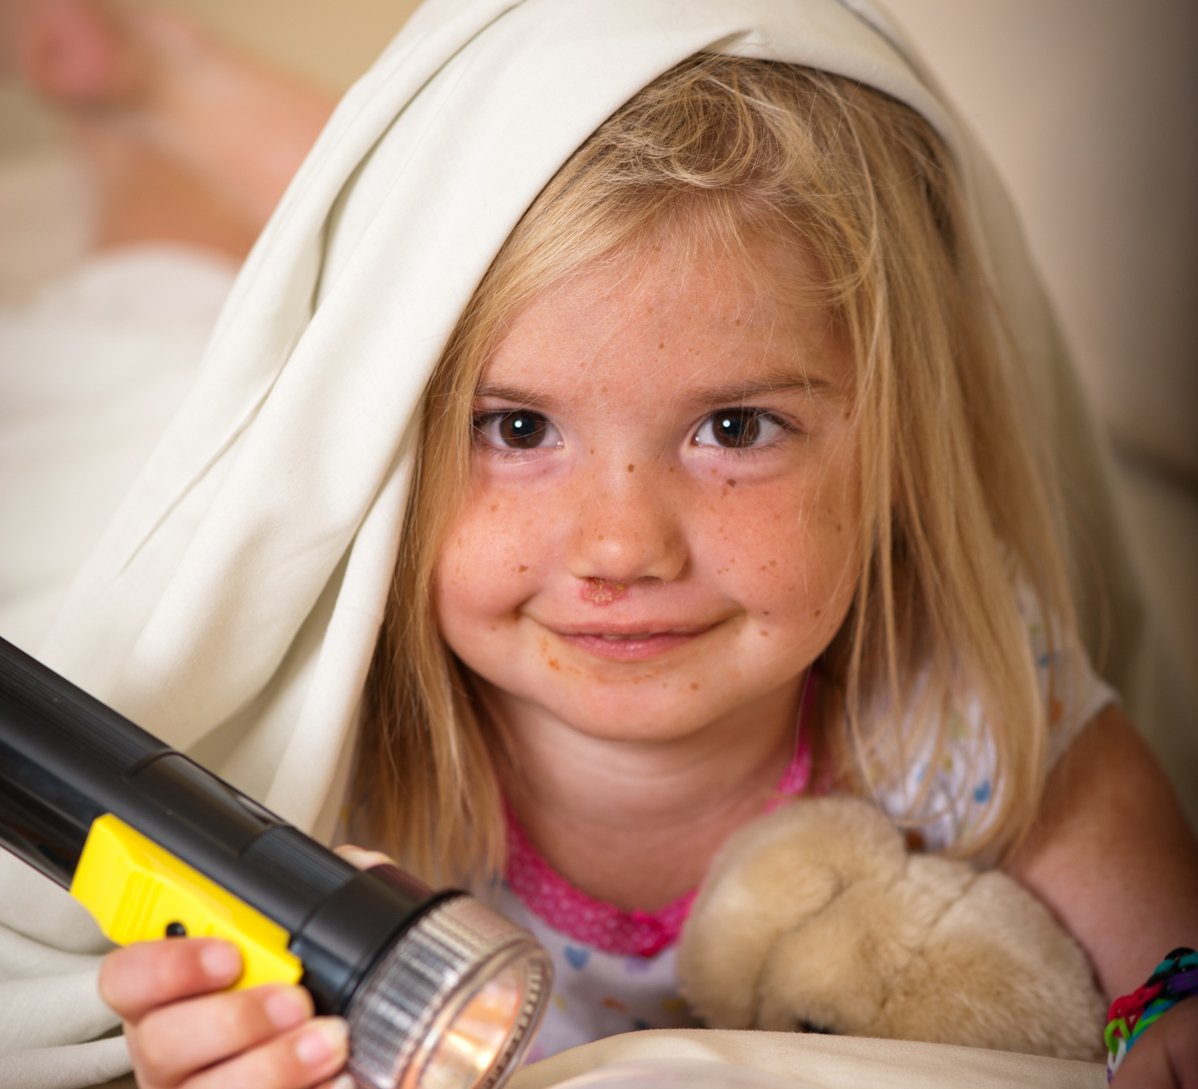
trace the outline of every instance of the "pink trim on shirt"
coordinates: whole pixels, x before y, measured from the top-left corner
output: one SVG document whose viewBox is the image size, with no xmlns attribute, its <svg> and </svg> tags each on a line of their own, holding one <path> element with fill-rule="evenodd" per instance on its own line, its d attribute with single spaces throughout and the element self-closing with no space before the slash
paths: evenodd
<svg viewBox="0 0 1198 1089">
<path fill-rule="evenodd" d="M 558 931 L 586 945 L 616 955 L 652 957 L 677 941 L 698 890 L 690 891 L 655 912 L 636 910 L 627 912 L 610 903 L 594 899 L 574 887 L 549 866 L 529 840 L 512 811 L 505 805 L 507 832 L 506 882 L 531 912 Z M 803 793 L 811 779 L 812 759 L 807 726 L 815 687 L 814 676 L 809 669 L 802 695 L 794 758 L 777 786 L 777 795 L 767 804 L 766 813 L 775 810 L 786 798 Z"/>
</svg>

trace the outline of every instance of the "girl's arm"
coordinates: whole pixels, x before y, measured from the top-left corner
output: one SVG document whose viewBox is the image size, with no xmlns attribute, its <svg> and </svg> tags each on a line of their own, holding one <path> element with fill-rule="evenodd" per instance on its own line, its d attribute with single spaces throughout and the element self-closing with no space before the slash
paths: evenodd
<svg viewBox="0 0 1198 1089">
<path fill-rule="evenodd" d="M 1144 742 L 1121 711 L 1113 705 L 1099 714 L 1081 733 L 1049 776 L 1037 826 L 1006 868 L 1051 908 L 1088 954 L 1105 994 L 1114 998 L 1139 988 L 1166 954 L 1178 946 L 1198 947 L 1198 843 L 1162 770 Z M 1198 1086 L 1198 1000 L 1187 998 L 1144 1034 L 1121 1069 L 1114 1085 Z"/>
</svg>

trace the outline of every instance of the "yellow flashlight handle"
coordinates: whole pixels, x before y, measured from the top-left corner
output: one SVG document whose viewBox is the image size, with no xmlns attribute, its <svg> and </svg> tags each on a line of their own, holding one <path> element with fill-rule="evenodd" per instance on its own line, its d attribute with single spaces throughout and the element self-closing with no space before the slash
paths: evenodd
<svg viewBox="0 0 1198 1089">
<path fill-rule="evenodd" d="M 282 927 L 110 813 L 93 821 L 69 891 L 94 915 L 104 935 L 119 945 L 174 936 L 216 937 L 228 940 L 240 947 L 244 968 L 233 989 L 247 988 L 270 982 L 296 983 L 304 973 L 301 961 L 288 949 L 290 934 Z"/>
</svg>

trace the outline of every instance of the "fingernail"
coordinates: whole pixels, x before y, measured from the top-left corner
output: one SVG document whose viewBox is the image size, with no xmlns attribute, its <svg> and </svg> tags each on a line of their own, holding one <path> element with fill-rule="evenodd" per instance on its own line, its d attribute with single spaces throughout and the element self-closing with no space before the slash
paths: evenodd
<svg viewBox="0 0 1198 1089">
<path fill-rule="evenodd" d="M 356 1081 L 350 1074 L 342 1074 L 332 1083 L 330 1089 L 359 1089 Z"/>
<path fill-rule="evenodd" d="M 296 1054 L 303 1063 L 313 1066 L 319 1065 L 336 1055 L 343 1052 L 347 1044 L 348 1035 L 347 1024 L 343 1018 L 321 1018 L 314 1021 L 310 1029 L 301 1035 L 296 1045 Z"/>
<path fill-rule="evenodd" d="M 228 981 L 236 977 L 241 972 L 241 956 L 239 950 L 230 943 L 220 941 L 206 943 L 200 954 L 201 965 L 210 979 L 221 981 Z"/>
<path fill-rule="evenodd" d="M 267 1015 L 275 1026 L 279 1029 L 289 1028 L 303 1021 L 311 1013 L 311 1005 L 306 991 L 299 987 L 292 986 L 282 988 L 269 995 L 266 999 L 264 1005 Z"/>
</svg>

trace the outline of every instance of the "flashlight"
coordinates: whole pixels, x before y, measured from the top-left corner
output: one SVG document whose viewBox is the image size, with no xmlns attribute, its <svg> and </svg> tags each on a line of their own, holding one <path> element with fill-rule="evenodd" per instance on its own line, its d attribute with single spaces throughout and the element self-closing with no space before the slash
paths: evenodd
<svg viewBox="0 0 1198 1089">
<path fill-rule="evenodd" d="M 377 1089 L 489 1089 L 499 1086 L 520 1061 L 542 1018 L 552 982 L 552 962 L 531 936 L 461 891 L 433 891 L 392 865 L 360 871 L 236 789 L 0 638 L 0 844 L 68 890 L 92 912 L 105 935 L 118 944 L 172 936 L 215 936 L 235 942 L 243 954 L 244 971 L 234 987 L 300 981 L 311 993 L 318 1013 L 345 1016 L 350 1030 L 349 1070 L 361 1085 Z"/>
</svg>

